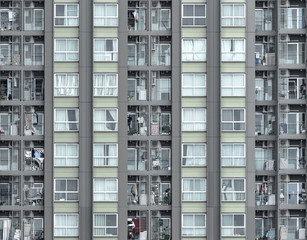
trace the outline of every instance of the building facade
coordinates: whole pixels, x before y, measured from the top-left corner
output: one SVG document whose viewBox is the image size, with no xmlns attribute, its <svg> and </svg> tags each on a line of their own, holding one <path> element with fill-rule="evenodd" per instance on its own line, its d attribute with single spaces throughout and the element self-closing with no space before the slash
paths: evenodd
<svg viewBox="0 0 307 240">
<path fill-rule="evenodd" d="M 306 39 L 306 0 L 160 0 L 121 0 L 1 0 L 0 8 L 0 239 L 7 240 L 91 239 L 174 240 L 256 239 L 295 240 L 306 239 Z"/>
</svg>

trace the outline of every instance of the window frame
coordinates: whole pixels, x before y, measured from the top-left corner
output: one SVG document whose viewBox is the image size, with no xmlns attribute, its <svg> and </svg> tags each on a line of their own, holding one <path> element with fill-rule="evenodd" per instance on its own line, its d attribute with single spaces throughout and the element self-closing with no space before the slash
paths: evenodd
<svg viewBox="0 0 307 240">
<path fill-rule="evenodd" d="M 242 202 L 246 201 L 246 179 L 244 178 L 221 178 L 221 201 L 224 202 Z M 243 179 L 243 183 L 244 189 L 243 191 L 239 191 L 234 189 L 235 187 L 235 181 L 242 181 Z M 223 181 L 231 181 L 232 186 L 233 190 L 231 190 L 225 191 L 223 188 Z M 231 199 L 227 200 L 228 199 L 223 199 L 223 194 L 227 194 L 227 195 L 231 194 L 232 195 Z M 240 195 L 240 194 L 244 194 L 244 199 L 236 200 L 236 196 L 237 194 Z"/>
<path fill-rule="evenodd" d="M 96 62 L 117 62 L 118 60 L 118 38 L 94 38 L 93 41 L 94 41 L 93 46 L 93 61 Z M 95 50 L 97 41 L 104 41 L 104 47 L 106 50 L 106 41 L 108 40 L 112 40 L 112 47 L 113 49 L 114 40 L 115 42 L 116 50 L 108 51 L 107 50 L 103 51 L 99 51 Z M 102 55 L 103 57 L 103 59 L 101 60 L 97 60 L 96 54 Z M 111 59 L 106 59 L 107 57 Z"/>
<path fill-rule="evenodd" d="M 182 143 L 182 152 L 181 156 L 182 160 L 182 164 L 181 162 L 182 167 L 192 167 L 196 166 L 199 167 L 206 166 L 206 154 L 207 150 L 206 147 L 206 143 Z M 205 150 L 204 149 L 205 155 L 203 156 L 198 156 L 194 155 L 196 151 L 195 146 L 199 146 L 197 145 L 203 145 Z M 189 155 L 184 156 L 184 146 L 187 145 L 193 146 L 193 155 L 189 156 Z M 185 165 L 183 164 L 184 158 L 194 159 L 193 160 L 194 164 L 192 165 Z M 195 164 L 199 158 L 203 158 L 205 159 L 205 163 L 201 165 L 199 164 Z"/>
<path fill-rule="evenodd" d="M 245 62 L 246 60 L 246 39 L 244 38 L 222 38 L 221 41 L 221 61 L 224 62 Z M 243 41 L 243 45 L 244 49 L 243 51 L 239 51 L 233 50 L 233 48 L 235 45 L 235 41 Z M 223 41 L 228 41 L 230 40 L 231 42 L 231 50 L 229 51 L 223 51 Z M 238 59 L 240 60 L 235 59 L 236 55 L 240 55 L 238 54 L 244 54 L 244 59 Z M 231 59 L 222 59 L 224 58 L 224 54 L 232 54 Z"/>
<path fill-rule="evenodd" d="M 79 60 L 79 39 L 77 38 L 54 38 L 54 62 L 78 62 Z M 75 51 L 67 51 L 67 46 L 68 46 L 67 41 L 71 41 L 73 40 L 77 42 L 77 50 Z M 61 41 L 65 40 L 66 42 L 65 48 L 66 50 L 64 51 L 56 51 L 56 44 L 58 40 Z M 77 59 L 69 60 L 67 58 L 67 54 L 77 54 Z M 61 54 L 65 54 L 65 59 L 57 60 L 56 61 L 56 57 L 55 57 L 57 53 Z"/>
<path fill-rule="evenodd" d="M 97 143 L 97 142 L 93 144 L 93 166 L 96 167 L 113 167 L 118 166 L 118 144 L 116 143 Z M 105 151 L 106 147 L 108 147 L 112 146 L 112 145 L 116 147 L 116 154 L 115 156 L 107 155 L 105 154 L 106 150 Z M 96 145 L 100 145 L 99 149 L 101 147 L 105 148 L 104 149 L 104 156 L 96 156 L 95 153 L 95 148 L 99 146 Z M 106 164 L 105 163 L 109 161 L 109 158 L 115 159 L 116 157 L 116 165 L 112 165 Z M 103 161 L 104 164 L 96 164 L 96 159 L 100 159 L 98 160 Z"/>
<path fill-rule="evenodd" d="M 207 183 L 206 178 L 193 178 L 189 177 L 187 178 L 182 178 L 182 185 L 181 198 L 182 202 L 202 202 L 207 201 L 206 194 Z M 196 183 L 195 183 L 197 180 L 204 181 L 204 185 L 205 189 L 203 191 L 201 190 L 196 190 Z M 192 181 L 193 189 L 189 191 L 185 191 L 184 188 L 184 182 L 187 181 Z M 192 199 L 186 200 L 184 199 L 184 195 L 185 193 L 193 196 Z M 204 194 L 204 199 L 195 199 L 195 198 L 197 194 Z"/>
<path fill-rule="evenodd" d="M 78 97 L 79 95 L 79 73 L 54 73 L 54 97 Z M 77 86 L 56 86 L 56 79 L 58 75 L 65 76 L 65 81 L 67 81 L 67 77 L 70 76 L 76 76 Z M 66 92 L 70 90 L 68 89 L 76 89 L 77 94 L 75 95 L 69 95 L 66 93 L 63 95 L 56 95 L 57 89 L 62 89 Z"/>
<path fill-rule="evenodd" d="M 94 132 L 117 132 L 118 130 L 118 108 L 94 108 L 93 111 L 93 128 Z M 114 121 L 106 121 L 108 120 L 102 121 L 96 121 L 95 119 L 95 115 L 97 111 L 103 111 L 105 112 L 104 115 L 106 114 L 106 111 L 111 111 L 109 110 L 114 111 L 115 109 L 116 113 L 116 120 Z M 108 130 L 106 126 L 108 125 L 106 124 L 115 124 L 115 129 L 113 130 Z M 95 129 L 95 126 L 98 124 L 99 124 L 105 127 L 104 128 L 103 130 L 99 130 Z M 106 120 L 106 117 L 105 118 Z"/>
<path fill-rule="evenodd" d="M 246 25 L 246 4 L 242 3 L 223 3 L 225 4 L 221 4 L 221 26 L 224 27 L 245 27 Z M 234 6 L 237 5 L 239 5 L 237 6 L 243 5 L 244 16 L 235 16 L 234 10 Z M 232 16 L 223 16 L 223 6 L 232 6 Z M 234 23 L 235 21 L 235 19 L 244 19 L 244 23 L 243 25 L 239 24 L 238 25 Z M 230 19 L 232 20 L 232 24 L 228 25 L 227 24 L 223 24 L 223 19 Z"/>
<path fill-rule="evenodd" d="M 54 6 L 54 27 L 78 27 L 79 25 L 79 4 L 77 3 L 55 3 Z M 67 13 L 68 13 L 67 6 L 69 5 L 76 5 L 77 7 L 77 16 L 68 16 Z M 64 16 L 57 16 L 56 9 L 57 5 L 64 5 Z M 77 25 L 69 25 L 67 24 L 67 20 L 69 20 L 70 19 L 77 19 Z M 57 25 L 56 23 L 56 19 L 64 19 L 64 24 L 62 25 Z"/>
<path fill-rule="evenodd" d="M 184 237 L 199 237 L 206 236 L 206 224 L 207 220 L 206 218 L 206 214 L 202 213 L 182 213 L 181 232 L 181 236 Z M 203 226 L 195 226 L 195 217 L 199 215 L 204 216 L 205 218 L 205 225 Z M 192 216 L 193 218 L 193 223 L 191 223 L 191 226 L 184 226 L 184 216 Z M 194 234 L 190 235 L 187 235 L 183 234 L 183 230 L 186 228 L 188 228 L 193 230 Z M 205 234 L 203 235 L 199 235 L 195 234 L 195 231 L 199 229 L 203 229 L 205 230 Z"/>
<path fill-rule="evenodd" d="M 221 143 L 221 164 L 223 167 L 227 167 L 236 166 L 234 167 L 242 166 L 246 166 L 246 144 L 244 143 L 229 143 L 223 142 L 225 143 Z M 244 150 L 244 156 L 235 156 L 234 146 L 235 146 L 238 145 L 243 146 Z M 232 155 L 230 156 L 223 156 L 223 146 L 228 146 L 226 145 L 231 145 L 232 147 Z M 231 159 L 232 163 L 231 165 L 227 165 L 223 163 L 223 158 L 226 158 Z M 244 157 L 244 165 L 236 164 L 235 165 L 236 159 L 243 159 Z"/>
<path fill-rule="evenodd" d="M 222 237 L 235 236 L 246 236 L 246 214 L 244 213 L 222 213 L 221 216 L 221 235 Z M 234 217 L 237 216 L 242 216 L 243 214 L 244 220 L 244 225 L 242 226 L 234 226 Z M 231 226 L 223 226 L 223 216 L 232 216 L 233 220 L 233 225 Z M 229 228 L 233 229 L 233 234 L 231 235 L 224 235 L 223 233 L 223 229 L 225 229 L 225 228 L 229 229 Z M 244 230 L 244 235 L 238 235 L 234 233 L 235 229 L 238 229 L 241 228 Z"/>
<path fill-rule="evenodd" d="M 182 73 L 182 84 L 181 91 L 182 97 L 204 97 L 208 94 L 206 94 L 207 86 L 207 74 L 205 73 Z M 204 86 L 195 85 L 195 78 L 198 76 L 204 76 Z M 192 84 L 188 86 L 189 85 L 184 85 L 184 77 L 188 75 L 191 75 L 192 77 Z M 192 92 L 193 90 L 193 94 L 185 94 L 184 91 L 184 90 L 189 89 L 191 89 Z M 201 94 L 196 94 L 196 90 L 202 90 L 205 92 Z"/>
<path fill-rule="evenodd" d="M 93 4 L 93 23 L 94 27 L 114 27 L 118 26 L 118 4 L 116 3 L 98 3 L 98 2 Z M 96 13 L 95 9 L 97 5 L 104 5 L 105 7 L 105 10 L 104 14 L 109 10 L 107 9 L 106 8 L 108 6 L 116 5 L 116 16 L 96 16 L 95 13 Z M 97 25 L 96 21 L 94 20 L 99 19 L 104 19 L 102 20 L 108 19 L 110 19 L 108 18 L 115 19 L 116 19 L 116 23 L 115 25 L 111 24 Z"/>
<path fill-rule="evenodd" d="M 56 202 L 60 201 L 59 202 L 65 201 L 66 202 L 78 202 L 79 200 L 79 179 L 77 178 L 54 178 L 54 201 Z M 64 191 L 57 191 L 56 188 L 57 184 L 55 183 L 58 181 L 62 181 L 65 180 L 66 184 L 66 190 Z M 74 191 L 67 190 L 68 185 L 67 184 L 68 181 L 77 181 L 77 189 L 78 190 Z M 68 194 L 77 194 L 78 198 L 75 200 L 68 200 Z M 65 194 L 65 199 L 63 200 L 61 199 L 57 200 L 56 198 L 56 194 Z"/>
<path fill-rule="evenodd" d="M 57 132 L 78 132 L 79 130 L 79 109 L 77 108 L 54 108 L 54 131 Z M 57 110 L 66 110 L 65 117 L 67 117 L 68 112 L 66 111 L 73 110 L 77 112 L 77 121 L 58 121 L 58 122 L 56 121 L 57 113 L 56 115 Z M 56 123 L 60 123 L 65 124 L 65 130 L 57 130 L 55 126 L 56 126 Z M 67 131 L 67 125 L 69 128 L 69 124 L 76 124 L 77 128 L 77 129 L 72 130 L 68 129 Z"/>
<path fill-rule="evenodd" d="M 94 213 L 93 216 L 93 235 L 94 237 L 105 236 L 111 236 L 113 237 L 118 236 L 118 215 L 117 213 Z M 105 217 L 105 226 L 95 226 L 95 216 L 97 215 L 101 215 Z M 110 215 L 111 216 L 116 216 L 116 226 L 107 226 L 106 224 L 107 222 L 106 217 Z M 116 228 L 117 230 L 117 234 L 115 235 L 113 235 L 107 234 L 107 229 L 109 228 Z M 103 235 L 99 235 L 95 234 L 95 229 L 103 229 L 105 230 L 105 234 Z"/>
<path fill-rule="evenodd" d="M 245 73 L 222 73 L 221 76 L 221 96 L 224 97 L 245 97 L 246 95 L 246 77 Z M 231 76 L 232 85 L 227 86 L 223 86 L 223 77 L 225 76 Z M 238 76 L 243 77 L 243 86 L 234 86 L 235 81 L 236 83 L 236 77 Z M 237 89 L 244 89 L 244 95 L 234 94 L 234 90 Z M 229 89 L 233 92 L 229 95 L 227 95 L 223 94 L 223 89 Z"/>
<path fill-rule="evenodd" d="M 118 179 L 116 178 L 112 178 L 96 177 L 97 178 L 93 178 L 93 202 L 118 202 Z M 106 184 L 107 181 L 115 181 L 116 185 L 116 190 L 110 191 L 112 190 L 99 191 L 95 191 L 95 184 L 96 180 L 104 180 L 104 183 L 102 184 Z M 112 200 L 108 199 L 107 200 L 105 199 L 107 194 L 116 194 L 116 199 Z M 104 199 L 105 200 L 95 200 L 95 195 L 102 195 Z"/>
<path fill-rule="evenodd" d="M 182 118 L 181 131 L 184 132 L 203 132 L 207 131 L 206 126 L 206 119 L 207 121 L 206 112 L 206 108 L 196 108 L 188 107 L 186 108 L 182 108 Z M 205 120 L 203 121 L 197 121 L 193 120 L 189 121 L 184 121 L 184 114 L 185 110 L 193 110 L 193 116 L 195 115 L 195 111 L 198 110 L 204 110 L 205 116 Z M 191 130 L 184 130 L 184 124 L 193 124 L 193 129 Z M 196 129 L 195 124 L 204 124 L 204 129 Z"/>
<path fill-rule="evenodd" d="M 181 58 L 182 62 L 206 62 L 207 60 L 207 39 L 205 38 L 182 38 Z M 205 46 L 205 50 L 203 51 L 198 51 L 194 49 L 194 41 L 203 41 Z M 193 41 L 193 48 L 189 49 L 188 51 L 184 50 L 184 42 L 187 41 Z M 204 59 L 195 59 L 195 56 L 198 54 L 204 54 Z M 192 54 L 193 58 L 192 60 L 188 60 L 187 57 L 183 57 L 188 54 Z"/>
<path fill-rule="evenodd" d="M 222 128 L 221 126 L 222 131 L 237 131 L 241 132 L 246 131 L 246 109 L 244 108 L 222 108 L 221 111 L 221 117 L 222 115 L 221 124 Z M 235 121 L 234 118 L 234 111 L 237 111 L 235 110 L 239 110 L 242 111 L 243 109 L 243 114 L 244 120 L 239 121 Z M 228 110 L 232 110 L 232 120 L 230 121 L 226 120 L 228 121 L 223 120 L 223 111 L 227 111 Z M 223 124 L 232 124 L 232 129 L 223 129 Z M 235 129 L 235 124 L 244 124 L 244 129 Z"/>
<path fill-rule="evenodd" d="M 79 234 L 79 214 L 77 213 L 55 213 L 54 216 L 54 223 L 53 227 L 54 231 L 54 236 L 57 237 L 69 236 L 73 237 L 77 237 Z M 61 235 L 56 235 L 56 231 L 55 230 L 56 228 L 68 230 L 69 229 L 76 229 L 77 231 L 77 235 L 67 235 L 69 234 Z M 59 222 L 56 221 L 56 217 L 57 215 L 62 216 L 60 215 L 65 215 L 66 217 L 66 225 L 64 226 L 59 226 L 55 225 Z M 69 216 L 69 215 L 73 216 L 77 216 L 77 226 L 70 226 L 68 225 L 67 216 Z"/>
<path fill-rule="evenodd" d="M 93 76 L 93 93 L 94 97 L 113 97 L 118 96 L 118 74 L 114 73 L 94 73 Z M 101 76 L 103 77 L 103 81 L 106 81 L 106 77 L 109 76 L 115 76 L 116 85 L 112 86 L 98 86 L 96 83 L 96 76 Z M 110 90 L 114 89 L 115 94 L 111 95 L 112 94 L 105 94 L 99 95 L 96 93 L 95 92 L 100 89 L 104 92 L 108 92 L 109 88 Z"/>
<path fill-rule="evenodd" d="M 77 143 L 54 143 L 54 167 L 78 167 L 79 165 L 79 144 Z M 77 147 L 77 156 L 73 158 L 78 158 L 77 164 L 71 165 L 67 165 L 67 159 L 74 157 L 72 156 L 68 156 L 67 153 L 67 146 L 69 146 L 70 145 L 76 145 Z M 57 145 L 65 145 L 66 151 L 66 155 L 64 156 L 57 156 L 56 153 L 56 149 Z M 65 165 L 60 165 L 56 164 L 57 160 L 56 162 L 55 158 L 61 158 L 61 159 L 65 158 Z"/>
<path fill-rule="evenodd" d="M 181 18 L 182 16 L 181 26 L 184 27 L 201 27 L 206 26 L 206 21 L 207 13 L 206 15 L 207 9 L 207 4 L 199 3 L 183 3 L 182 6 L 182 11 Z M 204 5 L 205 9 L 204 16 L 198 17 L 199 16 L 195 16 L 195 10 L 198 5 Z M 186 6 L 187 5 L 192 5 L 193 7 L 193 15 L 191 16 L 184 16 L 184 6 Z M 198 19 L 205 19 L 205 24 L 195 24 L 195 21 Z M 192 25 L 190 24 L 184 24 L 183 21 L 185 19 L 192 19 L 193 23 Z"/>
</svg>

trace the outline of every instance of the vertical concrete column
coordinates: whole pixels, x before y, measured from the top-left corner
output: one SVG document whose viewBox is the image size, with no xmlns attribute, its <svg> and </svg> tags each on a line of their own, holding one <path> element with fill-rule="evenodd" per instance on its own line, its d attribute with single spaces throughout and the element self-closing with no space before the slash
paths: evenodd
<svg viewBox="0 0 307 240">
<path fill-rule="evenodd" d="M 79 7 L 80 11 L 79 20 L 79 238 L 80 240 L 92 238 L 92 207 L 93 189 L 92 185 L 93 181 L 92 176 L 92 155 L 93 119 L 93 104 L 92 91 L 93 81 L 92 82 L 93 53 L 93 0 L 79 0 Z"/>
<path fill-rule="evenodd" d="M 44 186 L 46 190 L 44 193 L 44 239 L 49 240 L 53 240 L 53 172 L 53 23 L 53 5 L 53 1 L 45 1 L 45 34 L 44 38 L 45 42 L 45 64 L 44 69 L 45 79 L 44 83 L 45 83 L 44 113 L 45 127 L 44 138 L 45 150 L 44 173 Z M 21 76 L 23 79 L 24 75 L 22 72 Z M 21 96 L 23 97 L 23 92 Z M 23 147 L 23 144 L 20 146 Z"/>
<path fill-rule="evenodd" d="M 220 97 L 220 46 L 221 42 L 220 35 L 220 0 L 208 0 L 207 3 L 207 223 L 207 239 L 220 239 L 220 176 L 221 178 L 220 169 L 220 120 L 221 122 L 220 114 L 221 110 Z"/>
</svg>

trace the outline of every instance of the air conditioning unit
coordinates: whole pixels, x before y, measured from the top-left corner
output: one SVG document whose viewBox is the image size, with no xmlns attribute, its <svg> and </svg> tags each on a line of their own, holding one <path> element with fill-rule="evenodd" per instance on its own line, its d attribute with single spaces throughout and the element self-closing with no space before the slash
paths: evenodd
<svg viewBox="0 0 307 240">
<path fill-rule="evenodd" d="M 289 210 L 280 210 L 280 215 L 283 217 L 289 217 L 290 215 Z"/>
<path fill-rule="evenodd" d="M 264 148 L 272 148 L 274 145 L 272 141 L 263 141 L 262 146 Z"/>
<path fill-rule="evenodd" d="M 283 7 L 288 7 L 289 5 L 289 1 L 287 0 L 280 0 L 280 6 Z"/>
<path fill-rule="evenodd" d="M 290 110 L 288 105 L 283 104 L 281 105 L 280 106 L 280 111 L 287 112 L 291 111 Z"/>
<path fill-rule="evenodd" d="M 34 2 L 30 1 L 25 1 L 25 7 L 30 8 L 34 8 Z"/>
<path fill-rule="evenodd" d="M 306 239 L 306 229 L 299 229 L 298 232 L 298 239 L 300 240 L 302 240 Z"/>
<path fill-rule="evenodd" d="M 289 42 L 290 40 L 290 38 L 288 34 L 281 34 L 280 37 L 280 42 Z"/>
<path fill-rule="evenodd" d="M 280 139 L 280 146 L 285 147 L 290 145 L 289 142 L 289 140 L 282 139 L 281 141 Z"/>
<path fill-rule="evenodd" d="M 146 43 L 146 37 L 142 36 L 139 36 L 138 39 L 137 43 Z"/>
<path fill-rule="evenodd" d="M 161 5 L 159 1 L 153 1 L 152 3 L 152 7 L 157 8 L 161 8 Z"/>
<path fill-rule="evenodd" d="M 280 175 L 280 177 L 281 181 L 285 182 L 289 182 L 290 180 L 290 179 L 289 175 Z"/>
<path fill-rule="evenodd" d="M 285 69 L 281 69 L 283 70 L 280 70 L 280 76 L 283 77 L 289 77 L 290 75 L 289 70 Z"/>
<path fill-rule="evenodd" d="M 26 36 L 25 39 L 25 43 L 34 43 L 34 38 L 31 36 Z"/>
</svg>

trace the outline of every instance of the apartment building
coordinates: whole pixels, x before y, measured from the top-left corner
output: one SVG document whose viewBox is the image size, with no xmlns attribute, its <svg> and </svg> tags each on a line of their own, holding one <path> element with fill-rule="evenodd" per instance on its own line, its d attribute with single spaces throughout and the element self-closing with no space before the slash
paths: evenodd
<svg viewBox="0 0 307 240">
<path fill-rule="evenodd" d="M 178 240 L 252 239 L 297 240 L 306 239 L 306 52 L 306 0 L 126 0 L 0 0 L 0 240 L 83 240 L 87 239 L 104 240 Z"/>
</svg>

